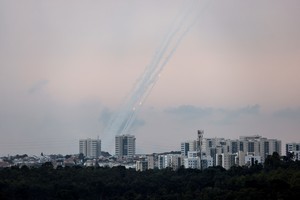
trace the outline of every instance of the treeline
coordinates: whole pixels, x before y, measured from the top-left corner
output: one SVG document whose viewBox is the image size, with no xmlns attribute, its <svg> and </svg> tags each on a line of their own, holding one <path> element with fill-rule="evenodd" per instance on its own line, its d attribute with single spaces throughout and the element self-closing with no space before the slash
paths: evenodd
<svg viewBox="0 0 300 200">
<path fill-rule="evenodd" d="M 300 195 L 300 161 L 295 161 L 287 157 L 281 158 L 276 153 L 267 158 L 264 165 L 256 164 L 251 167 L 233 167 L 227 171 L 221 167 L 213 167 L 202 171 L 198 170 L 181 168 L 175 171 L 170 169 L 158 170 L 150 170 L 142 172 L 138 172 L 133 169 L 125 169 L 124 167 L 102 168 L 84 168 L 78 167 L 53 169 L 51 163 L 48 163 L 39 168 L 30 168 L 25 167 L 19 168 L 13 167 L 0 170 L 0 199 L 80 199 L 153 199 L 157 200 L 161 199 L 165 200 L 170 199 L 201 199 L 205 200 L 230 199 L 254 200 L 265 199 L 299 199 Z"/>
</svg>

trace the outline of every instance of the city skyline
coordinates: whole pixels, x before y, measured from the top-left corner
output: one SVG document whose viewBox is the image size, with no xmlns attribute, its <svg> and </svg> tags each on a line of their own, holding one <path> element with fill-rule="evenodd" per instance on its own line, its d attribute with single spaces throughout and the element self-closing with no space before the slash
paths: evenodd
<svg viewBox="0 0 300 200">
<path fill-rule="evenodd" d="M 36 154 L 43 152 L 47 154 L 55 153 L 70 154 L 78 151 L 78 139 L 83 138 L 103 138 L 105 126 L 121 104 L 151 59 L 174 18 L 187 3 L 181 0 L 169 1 L 93 1 L 88 2 L 74 1 L 31 1 L 0 1 L 0 137 L 0 151 L 2 155 L 23 153 Z M 299 62 L 300 46 L 299 1 L 259 0 L 240 1 L 226 0 L 211 3 L 186 36 L 162 72 L 161 77 L 139 111 L 132 130 L 128 134 L 136 135 L 136 151 L 141 153 L 162 152 L 180 148 L 180 142 L 194 138 L 197 129 L 205 129 L 205 138 L 220 137 L 235 139 L 242 135 L 260 135 L 281 140 L 283 144 L 293 142 L 299 142 L 300 125 L 300 73 Z M 206 1 L 196 1 L 195 9 L 201 10 Z"/>
</svg>

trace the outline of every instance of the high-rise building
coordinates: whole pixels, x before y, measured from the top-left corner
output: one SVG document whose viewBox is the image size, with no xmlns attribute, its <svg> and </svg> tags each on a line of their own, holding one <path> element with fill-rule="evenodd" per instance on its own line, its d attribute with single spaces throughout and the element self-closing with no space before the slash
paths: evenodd
<svg viewBox="0 0 300 200">
<path fill-rule="evenodd" d="M 135 154 L 135 140 L 136 140 L 135 136 L 131 135 L 120 135 L 115 137 L 115 152 L 116 156 L 121 157 L 133 157 Z"/>
<path fill-rule="evenodd" d="M 182 156 L 186 156 L 187 158 L 188 152 L 189 151 L 196 151 L 197 149 L 197 140 L 193 140 L 189 141 L 183 142 L 181 144 L 181 154 Z"/>
<path fill-rule="evenodd" d="M 213 163 L 213 158 L 210 156 L 203 155 L 202 157 L 201 164 L 202 169 L 205 169 L 209 167 L 212 167 L 214 162 Z"/>
<path fill-rule="evenodd" d="M 234 166 L 235 164 L 237 154 L 225 153 L 221 153 L 223 154 L 217 154 L 216 157 L 216 161 L 217 165 L 221 166 L 227 170 L 231 168 L 230 167 Z"/>
<path fill-rule="evenodd" d="M 281 141 L 279 140 L 273 139 L 261 138 L 260 141 L 260 155 L 263 162 L 268 155 L 272 155 L 275 151 L 276 152 L 280 155 L 281 155 Z"/>
<path fill-rule="evenodd" d="M 96 158 L 100 156 L 101 154 L 101 140 L 97 139 L 93 139 L 89 138 L 87 139 L 80 139 L 79 142 L 79 153 L 81 153 L 85 156 L 91 158 Z"/>
<path fill-rule="evenodd" d="M 189 151 L 190 151 L 189 147 L 189 145 L 190 147 L 189 142 L 182 142 L 181 145 L 181 155 L 183 156 L 187 156 L 188 152 Z"/>
<path fill-rule="evenodd" d="M 245 152 L 245 153 L 249 153 L 256 156 L 260 155 L 260 142 L 261 136 L 257 135 L 253 135 L 255 136 L 240 136 L 239 146 L 239 150 Z"/>
</svg>

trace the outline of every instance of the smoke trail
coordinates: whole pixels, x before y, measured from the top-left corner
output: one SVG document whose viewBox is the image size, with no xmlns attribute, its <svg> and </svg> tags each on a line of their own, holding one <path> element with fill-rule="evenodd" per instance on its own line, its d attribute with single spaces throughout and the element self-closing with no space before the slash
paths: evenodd
<svg viewBox="0 0 300 200">
<path fill-rule="evenodd" d="M 106 138 L 103 138 L 103 142 L 104 146 L 112 145 L 113 140 L 116 135 L 129 133 L 128 132 L 136 118 L 136 114 L 139 108 L 143 103 L 149 95 L 159 78 L 160 73 L 173 55 L 182 40 L 196 21 L 198 14 L 191 23 L 186 24 L 185 22 L 188 21 L 194 7 L 194 0 L 188 7 L 183 14 L 177 16 L 173 23 L 173 24 L 163 40 L 162 40 L 161 44 L 157 49 L 150 63 L 146 68 L 140 79 L 137 82 L 127 97 L 124 103 L 119 110 L 117 114 L 113 116 L 111 122 L 105 130 L 104 135 L 105 133 Z M 203 7 L 202 11 L 205 9 Z"/>
</svg>

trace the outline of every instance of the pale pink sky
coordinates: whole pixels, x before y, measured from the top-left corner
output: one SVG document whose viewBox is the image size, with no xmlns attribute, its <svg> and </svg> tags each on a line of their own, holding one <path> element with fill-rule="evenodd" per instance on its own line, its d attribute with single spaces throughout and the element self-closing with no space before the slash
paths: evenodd
<svg viewBox="0 0 300 200">
<path fill-rule="evenodd" d="M 78 153 L 78 140 L 82 138 L 102 136 L 104 127 L 112 113 L 116 111 L 151 59 L 173 19 L 188 2 L 181 0 L 145 1 L 130 0 L 126 1 L 78 1 L 70 0 L 56 1 L 20 0 L 14 1 L 0 0 L 0 155 L 23 153 L 33 154 L 46 153 Z M 137 153 L 146 153 L 179 150 L 180 142 L 196 138 L 196 129 L 204 129 L 206 137 L 222 137 L 235 139 L 242 135 L 259 134 L 266 137 L 280 139 L 284 142 L 300 142 L 300 55 L 300 12 L 300 1 L 296 0 L 246 0 L 242 1 L 228 0 L 215 0 L 205 10 L 181 44 L 163 71 L 161 77 L 138 114 L 138 119 L 133 131 L 137 139 Z M 202 12 L 201 8 L 207 1 L 198 0 L 194 12 Z"/>
</svg>

